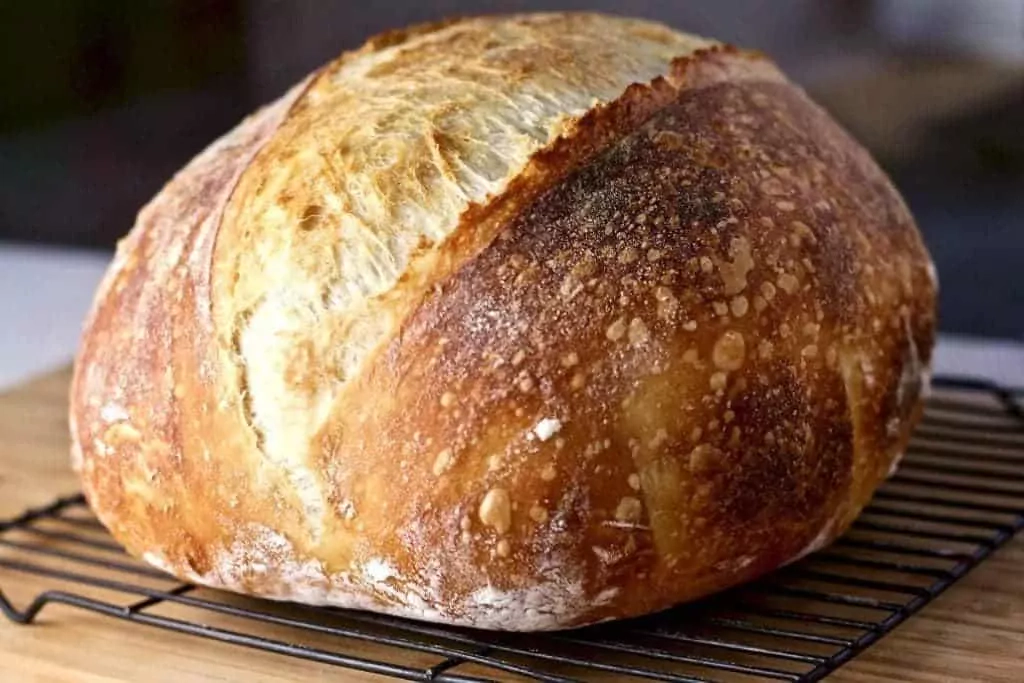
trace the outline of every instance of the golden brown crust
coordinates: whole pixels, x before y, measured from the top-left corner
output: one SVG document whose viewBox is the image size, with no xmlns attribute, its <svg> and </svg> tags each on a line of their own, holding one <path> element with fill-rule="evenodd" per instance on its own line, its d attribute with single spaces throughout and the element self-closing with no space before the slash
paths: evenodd
<svg viewBox="0 0 1024 683">
<path fill-rule="evenodd" d="M 422 244 L 390 287 L 367 300 L 387 320 L 349 373 L 323 393 L 325 364 L 314 317 L 300 323 L 282 369 L 286 388 L 311 400 L 282 415 L 304 421 L 304 460 L 280 456 L 283 434 L 258 406 L 262 374 L 247 318 L 266 296 L 236 288 L 243 249 L 275 242 L 252 218 L 265 176 L 252 170 L 278 162 L 289 120 L 311 104 L 297 92 L 249 122 L 183 172 L 144 213 L 100 293 L 80 353 L 72 395 L 72 435 L 87 494 L 102 520 L 131 551 L 187 579 L 271 597 L 360 607 L 465 625 L 509 629 L 560 628 L 652 611 L 745 581 L 825 544 L 846 528 L 890 470 L 910 436 L 933 343 L 935 286 L 927 253 L 900 198 L 867 154 L 765 60 L 727 48 L 711 48 L 676 60 L 662 76 L 574 119 L 483 204 L 468 205 L 440 241 Z M 298 216 L 277 229 L 298 236 L 304 223 Z M 308 92 L 322 86 L 326 68 Z"/>
</svg>

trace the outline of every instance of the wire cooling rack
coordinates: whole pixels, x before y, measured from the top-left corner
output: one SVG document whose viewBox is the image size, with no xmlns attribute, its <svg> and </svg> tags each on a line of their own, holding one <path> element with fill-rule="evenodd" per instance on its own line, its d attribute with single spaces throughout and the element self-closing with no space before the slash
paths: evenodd
<svg viewBox="0 0 1024 683">
<path fill-rule="evenodd" d="M 0 524 L 0 578 L 29 574 L 42 593 L 21 597 L 19 609 L 0 591 L 0 610 L 15 623 L 30 624 L 48 604 L 59 603 L 123 620 L 321 663 L 414 680 L 445 681 L 526 680 L 817 681 L 851 659 L 927 604 L 1024 527 L 1024 412 L 1018 400 L 1022 393 L 975 381 L 941 378 L 899 471 L 885 484 L 853 528 L 831 547 L 754 583 L 713 598 L 647 617 L 562 633 L 506 634 L 445 627 L 363 612 L 270 603 L 180 583 L 127 557 L 90 514 L 81 496 L 66 497 Z"/>
</svg>

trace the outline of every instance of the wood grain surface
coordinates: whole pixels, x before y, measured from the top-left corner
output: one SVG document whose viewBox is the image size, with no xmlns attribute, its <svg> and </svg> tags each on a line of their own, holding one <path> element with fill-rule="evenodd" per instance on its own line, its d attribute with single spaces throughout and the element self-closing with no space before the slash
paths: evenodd
<svg viewBox="0 0 1024 683">
<path fill-rule="evenodd" d="M 382 680 L 378 677 L 123 622 L 64 606 L 48 606 L 37 623 L 26 627 L 13 625 L 0 618 L 0 681 L 33 681 L 103 682 L 112 681 L 175 681 Z M 1024 539 L 1018 537 L 902 626 L 831 676 L 835 681 L 997 681 L 1016 682 L 1024 680 Z M 12 517 L 28 506 L 46 503 L 58 495 L 76 492 L 76 480 L 68 468 L 65 408 L 69 372 L 63 371 L 41 378 L 0 396 L 0 519 Z M 54 581 L 0 568 L 0 588 L 21 608 L 36 594 L 52 587 Z M 352 643 L 354 655 L 364 645 Z M 174 607 L 164 611 L 173 617 Z"/>
</svg>

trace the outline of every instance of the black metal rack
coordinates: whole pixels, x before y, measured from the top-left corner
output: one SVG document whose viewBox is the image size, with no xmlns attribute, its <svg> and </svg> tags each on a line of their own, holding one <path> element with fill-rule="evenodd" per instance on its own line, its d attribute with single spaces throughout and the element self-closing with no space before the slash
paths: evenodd
<svg viewBox="0 0 1024 683">
<path fill-rule="evenodd" d="M 817 681 L 889 633 L 1024 528 L 1024 411 L 1018 401 L 1021 394 L 981 382 L 939 378 L 922 422 L 898 472 L 882 488 L 851 530 L 831 547 L 756 582 L 702 602 L 647 617 L 562 633 L 510 634 L 452 628 L 362 612 L 282 604 L 245 598 L 179 582 L 126 556 L 89 513 L 81 496 L 66 497 L 0 524 L 0 569 L 30 574 L 43 590 L 19 610 L 0 591 L 0 610 L 15 623 L 30 624 L 47 604 L 58 603 L 125 620 L 329 665 L 394 676 L 410 680 L 479 681 L 503 678 L 550 681 L 643 679 L 665 681 L 752 680 Z"/>
</svg>

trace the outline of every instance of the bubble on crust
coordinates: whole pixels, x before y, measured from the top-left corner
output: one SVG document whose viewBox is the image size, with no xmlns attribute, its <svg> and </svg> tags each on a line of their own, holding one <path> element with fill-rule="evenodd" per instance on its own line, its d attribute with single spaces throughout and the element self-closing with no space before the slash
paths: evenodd
<svg viewBox="0 0 1024 683">
<path fill-rule="evenodd" d="M 443 408 L 448 408 L 452 406 L 456 403 L 457 398 L 455 394 L 449 391 L 445 391 L 441 396 L 439 400 L 440 404 Z"/>
<path fill-rule="evenodd" d="M 627 324 L 624 317 L 618 317 L 606 330 L 606 337 L 612 341 L 618 341 L 627 333 Z"/>
<path fill-rule="evenodd" d="M 629 475 L 627 481 L 628 485 L 634 490 L 639 491 L 641 487 L 641 482 L 639 474 L 634 472 Z"/>
<path fill-rule="evenodd" d="M 542 480 L 547 481 L 553 481 L 556 475 L 556 470 L 554 465 L 548 462 L 541 471 L 540 475 Z"/>
<path fill-rule="evenodd" d="M 493 528 L 497 533 L 502 534 L 508 531 L 511 526 L 511 499 L 507 490 L 502 488 L 493 488 L 486 493 L 479 507 L 478 515 L 482 523 Z"/>
<path fill-rule="evenodd" d="M 511 547 L 509 541 L 506 539 L 502 539 L 498 541 L 495 547 L 495 555 L 501 558 L 507 558 L 511 553 Z"/>
<path fill-rule="evenodd" d="M 777 281 L 778 286 L 788 294 L 792 294 L 799 288 L 799 281 L 795 276 L 787 272 L 783 272 L 778 276 Z"/>
<path fill-rule="evenodd" d="M 634 317 L 629 323 L 628 334 L 629 343 L 633 346 L 640 346 L 649 341 L 650 336 L 649 331 L 642 319 L 638 317 Z"/>
<path fill-rule="evenodd" d="M 104 433 L 104 438 L 107 443 L 112 446 L 116 446 L 120 444 L 140 442 L 142 436 L 141 432 L 128 422 L 117 422 L 106 429 Z"/>
<path fill-rule="evenodd" d="M 639 253 L 637 249 L 631 246 L 625 246 L 619 253 L 618 258 L 618 262 L 625 265 L 635 262 L 639 259 Z"/>
<path fill-rule="evenodd" d="M 668 439 L 668 432 L 663 428 L 659 428 L 648 442 L 648 447 L 652 450 L 658 450 Z"/>
<path fill-rule="evenodd" d="M 709 386 L 714 390 L 717 391 L 724 389 L 727 383 L 727 377 L 725 372 L 716 372 L 711 375 L 709 382 Z"/>
<path fill-rule="evenodd" d="M 738 318 L 745 316 L 748 311 L 749 305 L 748 299 L 744 295 L 735 296 L 730 303 L 730 309 L 733 315 Z"/>
<path fill-rule="evenodd" d="M 779 178 L 771 176 L 763 180 L 759 185 L 759 189 L 764 193 L 770 196 L 780 196 L 786 194 L 787 191 Z"/>
<path fill-rule="evenodd" d="M 434 461 L 432 469 L 434 475 L 439 476 L 448 470 L 452 463 L 452 449 L 446 448 L 438 453 Z"/>
<path fill-rule="evenodd" d="M 587 250 L 584 253 L 582 258 L 571 269 L 570 274 L 582 281 L 585 281 L 597 273 L 598 267 L 598 262 L 591 251 Z"/>
<path fill-rule="evenodd" d="M 579 355 L 575 352 L 568 352 L 562 356 L 561 361 L 562 366 L 567 368 L 575 366 L 579 363 Z"/>
<path fill-rule="evenodd" d="M 721 460 L 722 454 L 720 450 L 709 444 L 700 444 L 693 449 L 690 453 L 688 463 L 690 471 L 696 473 L 704 473 L 713 470 Z"/>
<path fill-rule="evenodd" d="M 660 319 L 669 320 L 674 316 L 678 309 L 678 302 L 671 289 L 663 285 L 658 285 L 654 291 L 654 295 L 657 302 L 657 314 Z"/>
<path fill-rule="evenodd" d="M 742 334 L 732 330 L 728 330 L 721 335 L 714 345 L 712 352 L 712 361 L 717 368 L 728 371 L 738 370 L 744 363 L 746 347 L 744 338 Z"/>
<path fill-rule="evenodd" d="M 584 289 L 584 285 L 576 276 L 569 272 L 565 277 L 560 288 L 560 293 L 566 301 L 572 301 Z"/>
<path fill-rule="evenodd" d="M 790 226 L 793 231 L 791 235 L 791 240 L 795 242 L 795 246 L 799 246 L 805 241 L 812 243 L 816 243 L 817 239 L 812 229 L 805 223 L 798 220 L 790 222 Z"/>
<path fill-rule="evenodd" d="M 614 513 L 615 519 L 620 522 L 631 523 L 635 523 L 640 520 L 642 513 L 642 503 L 638 498 L 631 496 L 625 496 L 619 502 Z"/>
<path fill-rule="evenodd" d="M 698 325 L 697 320 L 692 319 L 685 322 L 682 326 L 684 330 L 693 332 L 697 329 Z"/>
<path fill-rule="evenodd" d="M 538 504 L 535 504 L 530 508 L 529 513 L 530 518 L 537 523 L 542 524 L 548 520 L 549 514 L 546 508 Z"/>
<path fill-rule="evenodd" d="M 730 434 L 729 445 L 733 447 L 737 447 L 739 445 L 742 434 L 741 428 L 738 425 L 733 427 Z"/>
<path fill-rule="evenodd" d="M 733 296 L 743 291 L 747 285 L 747 276 L 754 266 L 754 262 L 751 252 L 750 242 L 743 236 L 731 239 L 729 250 L 731 261 L 724 262 L 719 265 L 719 269 L 724 285 L 724 293 L 728 296 Z"/>
<path fill-rule="evenodd" d="M 562 426 L 561 421 L 556 418 L 543 418 L 534 427 L 533 432 L 539 440 L 546 441 L 561 430 Z"/>
<path fill-rule="evenodd" d="M 586 378 L 583 372 L 576 372 L 573 376 L 570 381 L 570 385 L 571 389 L 576 390 L 582 389 L 586 383 Z"/>
</svg>

